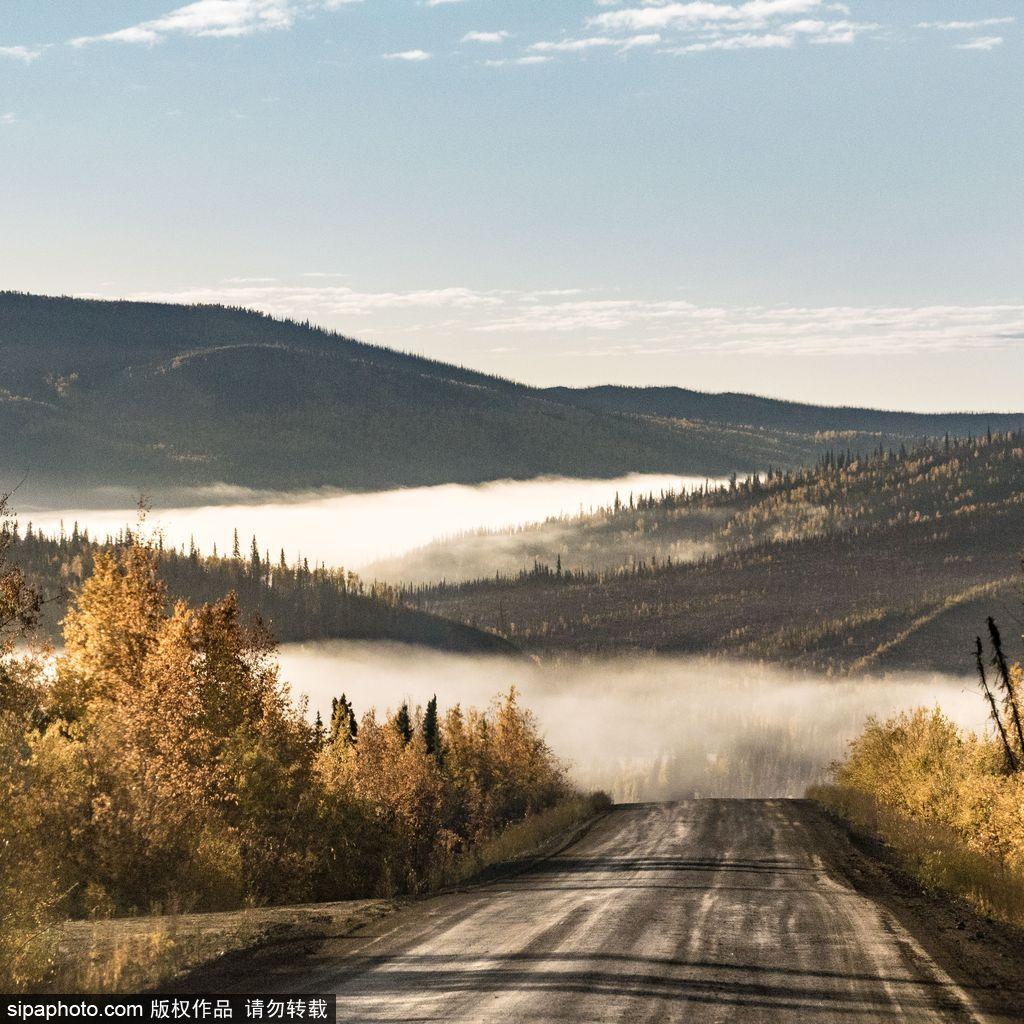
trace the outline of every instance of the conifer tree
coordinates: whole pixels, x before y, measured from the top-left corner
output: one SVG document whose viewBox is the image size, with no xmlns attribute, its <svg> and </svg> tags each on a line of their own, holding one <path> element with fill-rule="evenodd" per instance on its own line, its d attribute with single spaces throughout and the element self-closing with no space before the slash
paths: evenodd
<svg viewBox="0 0 1024 1024">
<path fill-rule="evenodd" d="M 358 728 L 353 707 L 343 693 L 339 699 L 332 699 L 332 710 L 330 728 L 330 739 L 331 743 L 341 742 L 347 745 L 354 745 L 357 739 Z"/>
<path fill-rule="evenodd" d="M 424 741 L 427 752 L 440 761 L 442 755 L 437 705 L 437 698 L 435 694 L 427 704 L 422 726 Z"/>
<path fill-rule="evenodd" d="M 393 719 L 392 724 L 395 730 L 402 739 L 403 743 L 407 744 L 411 741 L 413 734 L 411 719 L 408 704 L 404 701 L 399 710 Z"/>
</svg>

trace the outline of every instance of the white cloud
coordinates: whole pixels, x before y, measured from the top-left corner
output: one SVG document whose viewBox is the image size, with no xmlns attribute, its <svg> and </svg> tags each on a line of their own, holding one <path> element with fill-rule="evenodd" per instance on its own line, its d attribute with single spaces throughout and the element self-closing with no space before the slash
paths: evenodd
<svg viewBox="0 0 1024 1024">
<path fill-rule="evenodd" d="M 8 112 L 0 114 L 0 125 L 11 125 L 17 123 L 18 119 L 16 115 L 12 112 Z"/>
<path fill-rule="evenodd" d="M 519 65 L 522 66 L 537 65 L 551 62 L 553 59 L 550 55 L 530 54 L 516 58 L 504 59 L 491 59 L 483 61 L 484 66 L 494 67 L 513 66 Z"/>
<path fill-rule="evenodd" d="M 556 53 L 573 53 L 595 48 L 616 47 L 623 51 L 637 47 L 655 45 L 662 40 L 659 33 L 650 33 L 621 38 L 603 36 L 566 39 L 555 42 L 549 41 L 541 41 L 531 44 L 530 50 L 539 52 Z"/>
<path fill-rule="evenodd" d="M 292 0 L 197 0 L 169 12 L 162 17 L 141 22 L 125 28 L 99 35 L 78 37 L 70 41 L 72 46 L 79 47 L 102 41 L 121 42 L 135 44 L 154 45 L 173 35 L 204 37 L 237 37 L 270 30 L 290 28 L 294 23 L 297 13 L 297 4 Z"/>
<path fill-rule="evenodd" d="M 40 56 L 43 52 L 42 48 L 32 48 L 21 45 L 14 45 L 12 46 L 0 46 L 0 58 L 6 58 L 23 62 L 29 64 Z"/>
<path fill-rule="evenodd" d="M 471 31 L 465 34 L 462 38 L 462 42 L 474 42 L 492 44 L 500 43 L 509 37 L 509 33 L 503 29 L 498 31 Z"/>
<path fill-rule="evenodd" d="M 973 50 L 990 51 L 1003 44 L 1004 41 L 1003 37 L 995 36 L 985 36 L 983 37 L 977 37 L 954 47 L 955 49 L 964 50 Z"/>
<path fill-rule="evenodd" d="M 752 0 L 741 5 L 739 9 L 744 17 L 750 17 L 764 19 L 781 15 L 789 16 L 803 13 L 822 6 L 822 0 Z"/>
<path fill-rule="evenodd" d="M 463 0 L 424 0 L 425 6 L 430 7 L 435 7 L 449 4 L 465 2 Z"/>
<path fill-rule="evenodd" d="M 384 310 L 467 310 L 502 306 L 504 293 L 476 291 L 460 286 L 431 289 L 419 289 L 402 292 L 362 292 L 345 285 L 293 285 L 265 284 L 241 279 L 235 282 L 225 281 L 215 287 L 198 287 L 172 292 L 150 292 L 130 297 L 155 301 L 198 303 L 226 303 L 261 309 L 276 315 L 331 317 L 362 317 Z"/>
<path fill-rule="evenodd" d="M 589 17 L 585 22 L 589 27 L 601 31 L 580 38 L 534 44 L 534 49 L 561 52 L 579 52 L 597 46 L 618 47 L 620 51 L 638 46 L 665 44 L 659 52 L 676 54 L 759 49 L 791 49 L 799 43 L 824 44 L 851 44 L 860 34 L 881 28 L 877 23 L 857 22 L 849 19 L 850 9 L 845 3 L 829 3 L 824 0 L 749 0 L 737 3 L 727 3 L 716 0 L 642 0 L 642 5 L 607 11 Z M 612 6 L 612 0 L 608 0 L 603 6 Z"/>
<path fill-rule="evenodd" d="M 684 54 L 712 51 L 727 51 L 751 49 L 780 49 L 791 48 L 795 41 L 793 35 L 766 34 L 762 35 L 744 34 L 723 37 L 704 42 L 697 42 L 666 50 L 667 53 Z"/>
<path fill-rule="evenodd" d="M 974 30 L 985 27 L 1015 23 L 1016 18 L 1012 16 L 1007 16 L 968 21 L 947 21 L 919 22 L 917 27 L 923 29 L 931 29 L 943 31 Z"/>
<path fill-rule="evenodd" d="M 588 19 L 590 25 L 607 29 L 639 31 L 653 29 L 697 27 L 710 24 L 736 22 L 763 23 L 774 17 L 795 15 L 823 8 L 822 0 L 753 0 L 740 4 L 725 4 L 703 0 L 683 3 L 675 2 L 665 4 L 605 12 Z"/>
<path fill-rule="evenodd" d="M 631 36 L 621 42 L 621 49 L 628 50 L 640 47 L 658 45 L 662 40 L 662 36 L 658 33 L 648 33 Z"/>
<path fill-rule="evenodd" d="M 539 52 L 578 52 L 596 47 L 602 47 L 618 45 L 618 40 L 607 37 L 584 37 L 586 38 L 569 39 L 556 42 L 542 41 L 531 44 L 530 49 Z"/>
<path fill-rule="evenodd" d="M 384 59 L 391 60 L 397 60 L 409 62 L 421 62 L 431 59 L 432 53 L 420 49 L 409 50 L 382 54 Z"/>
<path fill-rule="evenodd" d="M 805 36 L 810 43 L 819 44 L 849 44 L 854 42 L 860 33 L 876 30 L 882 27 L 877 23 L 861 23 L 844 20 L 826 21 L 811 19 L 805 19 L 783 26 L 782 32 Z"/>
<path fill-rule="evenodd" d="M 441 338 L 457 334 L 494 338 L 494 344 L 560 346 L 559 354 L 578 349 L 582 356 L 623 351 L 639 355 L 669 352 L 864 354 L 1005 350 L 1024 350 L 1024 305 L 899 307 L 871 306 L 701 306 L 685 300 L 611 296 L 563 288 L 537 291 L 477 290 L 461 286 L 393 292 L 366 292 L 343 284 L 307 283 L 292 285 L 240 281 L 179 291 L 131 294 L 127 298 L 167 302 L 228 303 L 330 325 L 346 333 L 403 346 L 423 337 Z"/>
<path fill-rule="evenodd" d="M 592 26 L 609 30 L 643 31 L 702 25 L 706 23 L 727 20 L 736 20 L 739 16 L 734 6 L 711 2 L 692 2 L 688 3 L 671 3 L 658 7 L 631 8 L 603 13 L 592 17 L 587 21 Z"/>
</svg>

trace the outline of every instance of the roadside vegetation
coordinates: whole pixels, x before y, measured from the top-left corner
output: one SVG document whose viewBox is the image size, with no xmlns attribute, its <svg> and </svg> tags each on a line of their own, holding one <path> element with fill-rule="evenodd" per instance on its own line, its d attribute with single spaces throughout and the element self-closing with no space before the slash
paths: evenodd
<svg viewBox="0 0 1024 1024">
<path fill-rule="evenodd" d="M 834 781 L 829 785 L 815 788 L 809 794 L 829 810 L 884 841 L 924 885 L 967 900 L 983 913 L 1019 927 L 1024 924 L 1024 670 L 1007 662 L 997 625 L 988 619 L 990 659 L 980 637 L 976 642 L 976 660 L 982 697 L 989 707 L 992 727 L 988 737 L 963 732 L 937 709 L 915 709 L 884 721 L 870 720 L 862 735 L 853 742 L 845 759 L 834 767 Z"/>
<path fill-rule="evenodd" d="M 343 694 L 336 699 L 330 722 L 310 721 L 278 675 L 274 642 L 260 622 L 247 623 L 234 594 L 200 606 L 169 600 L 154 550 L 137 541 L 97 555 L 63 622 L 61 656 L 14 650 L 38 618 L 39 604 L 19 569 L 5 563 L 0 571 L 0 620 L 5 637 L 0 664 L 0 965 L 0 989 L 41 986 L 58 971 L 56 922 L 67 917 L 94 918 L 420 893 L 480 862 L 509 826 L 532 830 L 577 795 L 513 690 L 485 710 L 437 705 L 358 715 Z"/>
</svg>

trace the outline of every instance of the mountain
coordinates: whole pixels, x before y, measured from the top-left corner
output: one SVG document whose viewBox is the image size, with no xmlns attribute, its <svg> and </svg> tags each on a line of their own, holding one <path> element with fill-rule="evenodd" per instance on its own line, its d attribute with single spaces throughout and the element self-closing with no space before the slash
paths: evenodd
<svg viewBox="0 0 1024 1024">
<path fill-rule="evenodd" d="M 874 434 L 891 438 L 920 439 L 949 435 L 964 437 L 996 432 L 1020 430 L 1024 424 L 1024 415 L 1013 413 L 915 413 L 852 407 L 829 407 L 737 393 L 708 393 L 677 387 L 628 387 L 608 385 L 588 388 L 556 387 L 543 392 L 553 400 L 595 411 L 743 426 L 793 433 L 835 435 L 847 433 Z"/>
<path fill-rule="evenodd" d="M 1024 542 L 1024 433 L 932 445 L 903 454 L 883 451 L 866 458 L 826 457 L 814 468 L 741 483 L 706 494 L 644 498 L 628 505 L 519 532 L 513 539 L 522 551 L 533 549 L 538 563 L 511 577 L 411 588 L 410 598 L 435 613 L 501 631 L 532 652 L 609 652 L 642 650 L 741 657 L 836 672 L 900 669 L 972 672 L 972 642 L 990 613 L 1009 624 L 1019 620 L 1021 547 Z M 495 537 L 499 551 L 510 538 Z"/>
<path fill-rule="evenodd" d="M 828 443 L 819 432 L 835 411 L 820 410 L 804 424 L 761 423 L 740 407 L 692 419 L 679 404 L 644 398 L 650 391 L 628 392 L 629 402 L 566 389 L 549 391 L 358 341 L 311 326 L 236 308 L 49 297 L 0 292 L 0 430 L 8 441 L 0 455 L 0 482 L 10 487 L 28 473 L 19 501 L 47 492 L 80 502 L 89 488 L 119 487 L 160 496 L 169 490 L 222 483 L 260 489 L 295 490 L 329 485 L 358 490 L 545 475 L 610 477 L 633 471 L 717 475 L 808 463 Z M 850 411 L 842 420 L 843 444 L 864 450 L 920 433 L 986 429 L 986 417 L 899 420 L 900 432 L 883 434 L 875 416 Z"/>
</svg>

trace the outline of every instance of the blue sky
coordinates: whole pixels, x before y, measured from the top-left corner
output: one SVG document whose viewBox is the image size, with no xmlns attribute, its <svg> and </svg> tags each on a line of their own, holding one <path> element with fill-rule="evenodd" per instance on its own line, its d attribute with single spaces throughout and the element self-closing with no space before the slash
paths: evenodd
<svg viewBox="0 0 1024 1024">
<path fill-rule="evenodd" d="M 1018 0 L 762 0 L 657 2 L 573 0 L 204 0 L 184 6 L 158 0 L 5 0 L 0 19 L 0 286 L 47 292 L 235 302 L 313 319 L 354 335 L 540 383 L 670 384 L 912 408 L 1024 408 L 1024 53 Z"/>
</svg>

